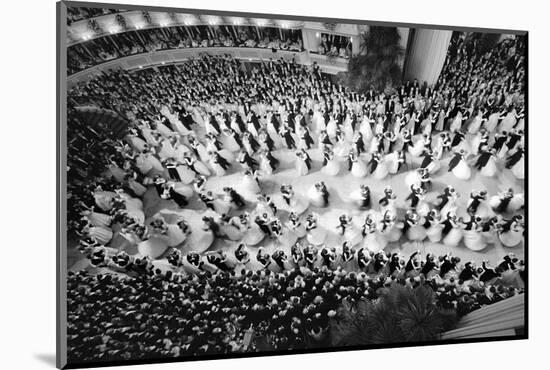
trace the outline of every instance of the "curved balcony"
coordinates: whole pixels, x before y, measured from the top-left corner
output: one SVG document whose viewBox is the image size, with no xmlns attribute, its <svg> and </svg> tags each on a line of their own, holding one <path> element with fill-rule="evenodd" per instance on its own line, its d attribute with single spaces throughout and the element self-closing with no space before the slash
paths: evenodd
<svg viewBox="0 0 550 370">
<path fill-rule="evenodd" d="M 181 63 L 204 54 L 217 55 L 227 54 L 237 59 L 252 62 L 266 61 L 270 59 L 279 59 L 292 60 L 294 57 L 297 64 L 310 65 L 316 62 L 324 73 L 335 74 L 342 71 L 346 71 L 348 60 L 341 58 L 330 58 L 326 56 L 310 53 L 307 51 L 298 52 L 281 50 L 274 52 L 270 49 L 260 48 L 226 47 L 208 47 L 206 48 L 192 48 L 163 50 L 132 55 L 108 61 L 76 73 L 68 77 L 68 83 L 70 87 L 79 82 L 87 80 L 92 77 L 106 71 L 116 69 L 134 70 L 142 68 L 148 68 L 161 65 Z"/>
</svg>

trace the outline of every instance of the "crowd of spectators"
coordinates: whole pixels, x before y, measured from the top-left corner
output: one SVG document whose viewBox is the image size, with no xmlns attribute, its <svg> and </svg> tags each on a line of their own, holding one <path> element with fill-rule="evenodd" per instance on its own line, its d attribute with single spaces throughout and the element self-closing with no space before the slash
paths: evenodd
<svg viewBox="0 0 550 370">
<path fill-rule="evenodd" d="M 125 10 L 120 9 L 97 8 L 85 7 L 75 7 L 67 6 L 67 25 L 71 25 L 73 23 L 84 19 L 88 19 L 104 15 L 112 14 L 124 11 Z"/>
<path fill-rule="evenodd" d="M 98 273 L 94 275 L 84 271 L 68 274 L 68 337 L 70 362 L 163 358 L 264 350 L 286 350 L 301 349 L 325 337 L 342 301 L 352 305 L 361 300 L 376 300 L 383 289 L 397 283 L 412 288 L 422 285 L 430 286 L 436 294 L 437 305 L 442 308 L 455 310 L 459 316 L 523 292 L 513 281 L 522 280 L 525 273 L 523 262 L 512 256 L 507 256 L 494 268 L 487 264 L 477 267 L 470 263 L 460 265 L 460 259 L 449 256 L 434 257 L 428 254 L 425 260 L 419 262 L 419 254 L 415 253 L 406 261 L 394 255 L 380 253 L 369 256 L 373 272 L 348 272 L 340 267 L 324 266 L 310 270 L 304 267 L 274 272 L 268 269 L 235 271 L 229 268 L 220 268 L 212 272 L 205 270 L 197 274 L 185 274 L 178 270 L 163 272 L 146 259 L 134 259 L 122 253 L 114 260 L 131 274 Z M 179 264 L 180 256 L 172 259 L 174 266 Z M 101 258 L 95 261 L 97 265 L 106 264 Z"/>
<path fill-rule="evenodd" d="M 114 35 L 108 35 L 76 44 L 68 48 L 68 65 L 69 75 L 98 64 L 125 56 L 161 50 L 186 48 L 223 47 L 239 47 L 262 48 L 276 50 L 303 51 L 301 32 L 297 30 L 266 27 L 238 26 L 204 26 L 180 26 L 144 29 L 125 32 Z"/>
<path fill-rule="evenodd" d="M 351 57 L 352 53 L 352 37 L 343 36 L 332 34 L 321 33 L 321 38 L 318 50 L 318 53 L 322 55 L 326 55 L 330 57 L 338 57 L 347 59 Z"/>
</svg>

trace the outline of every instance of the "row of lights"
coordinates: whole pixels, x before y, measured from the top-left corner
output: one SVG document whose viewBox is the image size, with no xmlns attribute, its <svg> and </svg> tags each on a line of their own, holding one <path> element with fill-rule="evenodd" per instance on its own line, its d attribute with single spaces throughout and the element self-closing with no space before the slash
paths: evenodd
<svg viewBox="0 0 550 370">
<path fill-rule="evenodd" d="M 268 22 L 264 19 L 257 19 L 256 24 L 261 27 L 264 27 Z M 217 25 L 219 21 L 218 17 L 210 19 L 207 24 L 213 25 Z M 184 21 L 184 25 L 192 25 L 196 22 L 191 18 L 189 18 Z M 109 30 L 109 34 L 116 34 L 121 30 L 117 27 L 114 27 Z M 241 25 L 243 20 L 239 19 L 235 19 L 233 22 L 234 25 Z M 90 34 L 86 34 L 81 37 L 85 40 L 90 40 L 91 38 Z M 288 23 L 281 23 L 281 27 L 286 29 L 290 27 Z M 143 24 L 137 24 L 134 28 L 139 30 L 143 29 Z M 165 22 L 161 22 L 159 25 L 162 27 L 167 27 L 169 23 Z M 317 33 L 317 37 L 319 37 L 319 33 Z"/>
</svg>

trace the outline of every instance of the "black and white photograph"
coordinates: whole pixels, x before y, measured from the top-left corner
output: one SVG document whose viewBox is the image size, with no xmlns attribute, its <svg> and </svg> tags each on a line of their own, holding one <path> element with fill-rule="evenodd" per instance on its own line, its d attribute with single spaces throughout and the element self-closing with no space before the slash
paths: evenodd
<svg viewBox="0 0 550 370">
<path fill-rule="evenodd" d="M 528 147 L 527 62 L 527 31 L 480 29 L 199 10 L 182 10 L 72 2 L 58 3 L 64 73 L 61 99 L 66 105 L 61 124 L 65 204 L 61 209 L 64 294 L 62 341 L 66 366 L 77 367 L 349 350 L 527 338 L 527 151 Z"/>
</svg>

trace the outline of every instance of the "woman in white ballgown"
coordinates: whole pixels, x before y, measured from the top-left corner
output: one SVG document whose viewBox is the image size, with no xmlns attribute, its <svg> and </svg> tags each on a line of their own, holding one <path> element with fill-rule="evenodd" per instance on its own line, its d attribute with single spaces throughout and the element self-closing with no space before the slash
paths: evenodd
<svg viewBox="0 0 550 370">
<path fill-rule="evenodd" d="M 517 179 L 522 180 L 525 178 L 524 171 L 524 156 L 523 156 L 512 166 L 511 170 L 514 175 Z"/>
<path fill-rule="evenodd" d="M 384 243 L 381 243 L 379 238 L 375 220 L 373 219 L 372 215 L 368 214 L 362 227 L 362 234 L 364 237 L 362 247 L 374 253 L 378 253 L 385 247 Z"/>
<path fill-rule="evenodd" d="M 407 187 L 409 189 L 414 186 L 415 187 L 422 187 L 422 178 L 421 174 L 425 171 L 421 168 L 419 168 L 414 170 L 409 171 L 405 177 L 405 183 Z"/>
<path fill-rule="evenodd" d="M 137 247 L 139 255 L 149 257 L 152 259 L 157 259 L 165 253 L 168 248 L 168 239 L 167 235 L 159 234 L 150 234 L 149 238 L 139 243 Z"/>
<path fill-rule="evenodd" d="M 348 242 L 351 246 L 355 246 L 359 244 L 363 239 L 362 230 L 354 224 L 351 221 L 351 217 L 350 219 L 350 223 L 346 229 L 343 236 L 344 241 Z"/>
<path fill-rule="evenodd" d="M 174 148 L 171 142 L 168 138 L 165 138 L 161 140 L 160 144 L 160 148 L 158 152 L 158 155 L 161 160 L 165 160 L 169 158 L 176 158 L 176 153 Z"/>
<path fill-rule="evenodd" d="M 515 193 L 509 203 L 507 208 L 509 212 L 513 213 L 518 211 L 524 207 L 525 202 L 524 197 L 524 193 Z"/>
<path fill-rule="evenodd" d="M 226 220 L 223 216 L 218 222 L 221 234 L 227 239 L 233 241 L 237 241 L 241 240 L 243 236 L 243 231 L 242 233 L 241 228 L 240 219 L 236 216 Z"/>
<path fill-rule="evenodd" d="M 513 129 L 517 122 L 516 114 L 516 110 L 513 108 L 509 108 L 508 112 L 504 118 L 503 118 L 499 127 L 500 132 L 504 131 L 509 132 Z"/>
<path fill-rule="evenodd" d="M 317 133 L 323 130 L 325 130 L 326 126 L 324 120 L 323 114 L 319 111 L 315 109 L 312 120 L 313 126 L 313 131 Z"/>
<path fill-rule="evenodd" d="M 457 115 L 454 118 L 450 126 L 450 130 L 452 134 L 453 133 L 460 129 L 461 129 L 462 125 L 463 116 L 461 111 L 458 111 Z"/>
<path fill-rule="evenodd" d="M 240 150 L 241 149 L 241 145 L 236 141 L 234 137 L 235 133 L 230 130 L 223 130 L 222 136 L 221 134 L 220 136 L 220 141 L 221 143 L 223 148 L 231 152 L 236 152 Z"/>
<path fill-rule="evenodd" d="M 111 228 L 103 226 L 92 226 L 90 223 L 83 228 L 83 233 L 88 236 L 94 239 L 102 245 L 107 245 L 112 239 L 114 234 Z"/>
<path fill-rule="evenodd" d="M 401 237 L 402 231 L 398 222 L 396 222 L 396 216 L 389 212 L 385 212 L 383 218 L 380 222 L 379 234 L 381 239 L 385 241 L 384 245 L 390 242 L 397 242 Z"/>
<path fill-rule="evenodd" d="M 368 174 L 368 170 L 366 165 L 360 157 L 354 152 L 356 151 L 352 151 L 349 155 L 349 159 L 352 163 L 351 173 L 354 177 L 358 178 L 362 178 L 366 176 Z"/>
<path fill-rule="evenodd" d="M 136 157 L 135 162 L 136 166 L 140 172 L 144 175 L 148 174 L 153 168 L 153 164 L 148 160 L 148 154 L 146 150 L 143 150 L 145 151 L 141 153 Z"/>
<path fill-rule="evenodd" d="M 471 170 L 466 162 L 465 157 L 466 153 L 461 149 L 459 152 L 455 153 L 455 157 L 450 161 L 456 161 L 458 162 L 451 171 L 457 179 L 465 180 L 469 180 L 471 176 Z"/>
<path fill-rule="evenodd" d="M 372 154 L 372 155 L 370 163 L 372 176 L 376 179 L 380 180 L 385 178 L 388 174 L 388 169 L 383 156 L 376 152 Z M 373 166 L 376 166 L 374 170 L 373 172 Z"/>
<path fill-rule="evenodd" d="M 480 174 L 486 177 L 492 177 L 496 176 L 498 172 L 499 172 L 497 167 L 495 151 L 492 148 L 491 153 L 491 154 L 486 164 L 484 165 L 480 171 Z"/>
<path fill-rule="evenodd" d="M 184 243 L 191 231 L 188 224 L 185 220 L 180 220 L 175 224 L 167 224 L 168 230 L 167 228 L 168 243 L 167 243 L 169 247 L 175 247 L 180 245 Z"/>
<path fill-rule="evenodd" d="M 477 113 L 470 124 L 468 128 L 468 132 L 471 134 L 477 134 L 478 132 L 485 120 L 483 117 L 483 112 L 479 109 Z"/>
<path fill-rule="evenodd" d="M 307 234 L 307 240 L 310 244 L 318 246 L 324 243 L 327 235 L 327 231 L 322 227 L 318 224 L 316 215 L 312 213 L 307 216 L 306 220 L 305 227 Z"/>
<path fill-rule="evenodd" d="M 404 161 L 404 157 L 402 157 L 398 151 L 393 151 L 385 156 L 385 161 L 387 165 L 388 173 L 391 174 L 395 174 L 399 171 L 400 166 Z"/>
<path fill-rule="evenodd" d="M 444 226 L 443 235 L 443 244 L 450 247 L 457 247 L 463 237 L 463 233 L 462 229 L 461 220 L 454 214 L 448 213 L 446 223 L 448 223 Z M 445 228 L 449 228 L 446 232 Z"/>
<path fill-rule="evenodd" d="M 201 226 L 192 228 L 192 231 L 187 240 L 185 244 L 187 246 L 193 251 L 198 253 L 202 253 L 209 249 L 215 239 L 214 233 L 212 229 L 212 224 L 213 220 L 208 217 L 203 217 L 202 220 L 203 221 Z"/>
<path fill-rule="evenodd" d="M 127 139 L 136 152 L 140 152 L 140 153 L 147 149 L 148 149 L 148 145 L 144 140 L 137 136 L 137 134 L 128 134 Z"/>
<path fill-rule="evenodd" d="M 187 156 L 189 157 L 184 157 L 184 161 L 187 166 L 194 169 L 194 171 L 203 176 L 207 177 L 211 175 L 211 173 L 207 166 L 201 161 L 196 159 L 194 156 Z"/>
<path fill-rule="evenodd" d="M 312 204 L 317 207 L 325 207 L 329 204 L 328 203 L 325 199 L 320 183 L 316 183 L 309 189 L 308 193 L 308 197 L 310 200 L 311 204 Z"/>
<path fill-rule="evenodd" d="M 349 198 L 349 202 L 353 203 L 357 207 L 361 209 L 367 209 L 371 207 L 371 198 L 370 189 L 366 184 L 361 184 L 359 188 L 351 192 Z"/>
<path fill-rule="evenodd" d="M 248 195 L 252 195 L 259 194 L 261 191 L 256 174 L 249 170 L 245 170 L 241 185 L 242 183 L 243 192 L 247 194 Z"/>
<path fill-rule="evenodd" d="M 149 162 L 152 168 L 152 171 L 154 171 L 158 173 L 162 173 L 164 172 L 164 168 L 162 164 L 156 156 L 151 152 L 147 152 L 149 153 L 144 153 L 145 157 L 145 161 Z"/>
<path fill-rule="evenodd" d="M 290 230 L 299 238 L 306 236 L 307 232 L 306 233 L 305 225 L 300 221 L 299 216 L 298 214 L 294 212 L 290 212 L 289 217 L 288 215 L 288 220 L 285 224 L 286 227 Z"/>
<path fill-rule="evenodd" d="M 338 130 L 337 129 L 336 139 L 336 143 L 333 150 L 336 157 L 338 157 L 342 158 L 347 156 L 350 150 L 350 146 L 346 140 L 345 136 L 342 131 Z"/>
<path fill-rule="evenodd" d="M 523 238 L 524 229 L 523 220 L 523 216 L 519 215 L 514 217 L 509 221 L 503 223 L 499 225 L 499 229 L 498 236 L 500 241 L 504 246 L 509 247 L 514 247 L 518 245 L 522 242 Z"/>
<path fill-rule="evenodd" d="M 246 212 L 239 216 L 241 224 L 240 229 L 243 233 L 242 242 L 249 246 L 255 246 L 261 242 L 265 238 L 265 234 L 263 232 L 259 227 L 254 221 L 250 219 L 250 215 Z"/>
<path fill-rule="evenodd" d="M 288 211 L 299 215 L 303 213 L 307 210 L 309 206 L 309 202 L 306 197 L 295 193 L 291 185 L 283 184 L 280 188 L 284 202 L 282 208 Z"/>
<path fill-rule="evenodd" d="M 306 156 L 301 151 L 297 151 L 299 152 L 296 152 L 296 156 L 295 167 L 297 172 L 299 176 L 304 176 L 308 174 L 309 170 L 307 162 L 308 160 Z"/>
<path fill-rule="evenodd" d="M 411 241 L 418 242 L 423 241 L 426 237 L 426 230 L 421 223 L 421 218 L 419 214 L 412 210 L 408 210 L 405 219 L 405 226 L 407 239 Z"/>
<path fill-rule="evenodd" d="M 221 164 L 217 162 L 217 154 L 221 157 L 226 158 L 221 155 L 221 153 L 217 153 L 215 156 L 214 152 L 209 152 L 210 158 L 208 162 L 213 171 L 216 176 L 221 177 L 225 175 L 226 174 L 226 170 L 225 169 Z"/>
<path fill-rule="evenodd" d="M 424 223 L 423 225 L 426 230 L 426 235 L 430 241 L 430 242 L 435 243 L 440 242 L 442 235 L 443 226 L 441 223 L 441 219 L 440 215 L 438 211 L 434 209 L 429 212 L 424 218 Z"/>
<path fill-rule="evenodd" d="M 335 138 L 337 133 L 337 123 L 333 116 L 330 116 L 329 122 L 327 123 L 326 128 L 327 134 L 328 134 L 330 138 Z"/>
<path fill-rule="evenodd" d="M 421 135 L 415 138 L 416 140 L 413 144 L 413 145 L 409 147 L 409 152 L 413 157 L 417 157 L 421 156 L 425 149 L 426 137 L 423 135 Z"/>
<path fill-rule="evenodd" d="M 370 142 L 367 152 L 370 154 L 378 152 L 380 145 L 381 139 L 382 141 L 382 135 L 380 134 L 376 134 L 378 135 L 374 135 L 374 136 Z"/>
<path fill-rule="evenodd" d="M 484 126 L 486 130 L 490 133 L 493 133 L 498 125 L 500 119 L 501 113 L 498 111 L 494 111 L 494 112 L 490 114 L 488 119 Z"/>
<path fill-rule="evenodd" d="M 363 115 L 361 122 L 359 126 L 359 130 L 363 136 L 363 139 L 365 143 L 367 143 L 373 138 L 373 134 L 371 125 L 367 115 Z"/>
<path fill-rule="evenodd" d="M 327 158 L 327 162 L 326 164 L 321 170 L 323 173 L 329 176 L 337 176 L 341 169 L 341 165 L 339 160 L 336 158 L 334 154 L 330 148 L 326 147 L 325 150 L 325 155 Z"/>
<path fill-rule="evenodd" d="M 463 231 L 464 245 L 469 249 L 475 251 L 480 251 L 486 248 L 487 243 L 481 232 L 481 228 L 478 223 L 481 222 L 481 218 L 476 216 L 471 216 L 472 219 L 467 223 Z"/>
<path fill-rule="evenodd" d="M 91 226 L 95 226 L 109 228 L 111 224 L 112 220 L 111 216 L 106 214 L 94 211 L 95 206 L 88 208 L 86 207 L 80 214 Z M 84 205 L 83 201 L 81 204 Z"/>
<path fill-rule="evenodd" d="M 178 174 L 180 181 L 184 184 L 188 184 L 192 183 L 195 178 L 196 173 L 187 165 L 184 160 L 184 163 L 182 164 L 177 165 L 176 170 Z"/>
<path fill-rule="evenodd" d="M 107 191 L 103 191 L 102 187 L 98 185 L 92 193 L 96 204 L 100 209 L 107 212 L 111 210 L 113 206 L 113 201 L 116 196 L 116 192 Z"/>
</svg>

